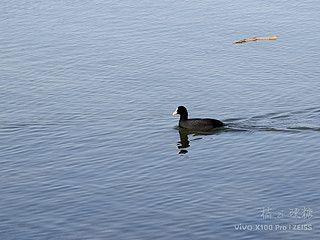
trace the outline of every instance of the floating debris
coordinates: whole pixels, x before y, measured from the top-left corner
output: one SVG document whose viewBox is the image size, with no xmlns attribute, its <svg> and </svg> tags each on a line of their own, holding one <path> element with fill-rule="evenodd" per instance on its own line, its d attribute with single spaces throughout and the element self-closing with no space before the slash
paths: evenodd
<svg viewBox="0 0 320 240">
<path fill-rule="evenodd" d="M 273 37 L 264 37 L 258 38 L 256 37 L 248 39 L 244 39 L 239 41 L 233 42 L 233 44 L 242 43 L 248 42 L 250 41 L 265 40 L 276 40 L 276 36 L 271 36 Z"/>
</svg>

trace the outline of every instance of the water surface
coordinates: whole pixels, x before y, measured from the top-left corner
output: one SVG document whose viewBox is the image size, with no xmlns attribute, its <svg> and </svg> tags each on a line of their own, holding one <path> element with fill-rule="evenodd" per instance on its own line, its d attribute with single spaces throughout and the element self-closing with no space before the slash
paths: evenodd
<svg viewBox="0 0 320 240">
<path fill-rule="evenodd" d="M 315 1 L 261 1 L 245 0 L 238 3 L 227 1 L 99 1 L 5 1 L 1 4 L 0 67 L 1 74 L 0 157 L 0 233 L 1 239 L 273 239 L 315 239 L 320 234 L 319 205 L 320 114 L 319 52 L 319 3 Z M 191 117 L 210 117 L 219 119 L 226 123 L 226 127 L 206 134 L 182 130 L 177 127 L 178 118 L 171 115 L 178 105 L 187 106 Z M 277 41 L 261 41 L 239 44 L 231 44 L 244 38 L 277 36 Z M 273 229 L 256 230 L 256 225 L 271 225 Z M 278 230 L 275 226 L 286 226 L 286 230 Z"/>
</svg>

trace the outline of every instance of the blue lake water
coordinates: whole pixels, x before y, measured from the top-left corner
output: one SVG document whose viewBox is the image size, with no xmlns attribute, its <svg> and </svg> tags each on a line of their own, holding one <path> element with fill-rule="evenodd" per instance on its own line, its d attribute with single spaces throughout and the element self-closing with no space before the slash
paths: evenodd
<svg viewBox="0 0 320 240">
<path fill-rule="evenodd" d="M 100 0 L 84 1 L 15 1 L 3 0 L 0 7 L 0 76 L 1 81 L 0 148 L 0 239 L 273 239 L 317 239 L 320 234 L 320 86 L 319 1 L 261 1 L 257 0 L 229 1 L 104 1 Z M 171 114 L 180 105 L 187 106 L 190 117 L 217 118 L 226 123 L 227 127 L 205 134 L 179 129 L 177 116 Z M 277 41 L 260 41 L 237 44 L 231 43 L 245 38 L 277 36 Z"/>
</svg>

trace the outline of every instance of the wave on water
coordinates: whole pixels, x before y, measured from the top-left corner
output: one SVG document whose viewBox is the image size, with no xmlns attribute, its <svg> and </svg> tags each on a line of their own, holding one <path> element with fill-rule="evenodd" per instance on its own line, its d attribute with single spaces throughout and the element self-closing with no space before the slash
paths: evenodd
<svg viewBox="0 0 320 240">
<path fill-rule="evenodd" d="M 271 131 L 290 132 L 313 131 L 320 131 L 320 114 L 319 116 L 320 108 L 312 108 L 303 110 L 287 112 L 276 112 L 258 115 L 247 118 L 226 119 L 225 121 L 227 125 L 226 130 L 229 131 L 249 131 L 253 132 L 258 131 Z"/>
</svg>

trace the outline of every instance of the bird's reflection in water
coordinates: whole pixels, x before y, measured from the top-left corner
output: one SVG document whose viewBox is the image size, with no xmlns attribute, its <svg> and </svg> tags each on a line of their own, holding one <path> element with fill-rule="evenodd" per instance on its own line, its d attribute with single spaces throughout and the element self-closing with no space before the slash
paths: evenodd
<svg viewBox="0 0 320 240">
<path fill-rule="evenodd" d="M 202 132 L 197 132 L 182 128 L 179 128 L 180 141 L 178 142 L 177 143 L 177 147 L 180 151 L 179 150 L 178 154 L 184 154 L 188 153 L 188 150 L 185 149 L 190 147 L 190 143 L 188 135 L 197 136 L 199 137 L 197 137 L 192 139 L 191 141 L 198 140 L 202 139 L 201 135 L 211 135 L 215 133 L 213 132 L 204 133 Z"/>
<path fill-rule="evenodd" d="M 185 148 L 188 148 L 190 146 L 188 136 L 188 132 L 190 132 L 186 129 L 179 129 L 180 140 L 181 141 L 177 142 L 177 148 L 180 149 L 179 154 L 184 154 L 188 152 Z"/>
</svg>

